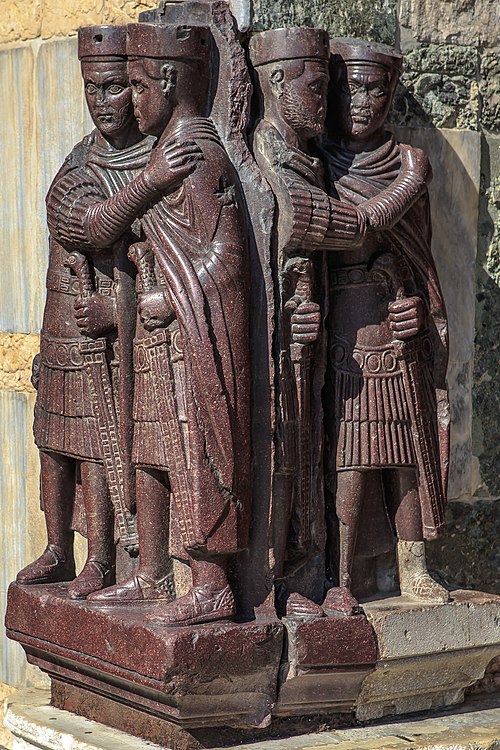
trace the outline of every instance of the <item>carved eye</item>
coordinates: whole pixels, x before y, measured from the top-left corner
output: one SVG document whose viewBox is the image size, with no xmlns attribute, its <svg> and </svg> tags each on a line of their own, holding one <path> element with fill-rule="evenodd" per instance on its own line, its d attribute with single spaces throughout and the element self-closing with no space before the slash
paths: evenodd
<svg viewBox="0 0 500 750">
<path fill-rule="evenodd" d="M 321 81 L 315 81 L 309 84 L 309 88 L 312 92 L 316 94 L 320 94 L 322 92 L 323 86 Z"/>
<path fill-rule="evenodd" d="M 380 86 L 377 86 L 373 88 L 372 87 L 371 92 L 372 96 L 376 97 L 380 97 L 385 95 L 385 89 Z"/>
<path fill-rule="evenodd" d="M 120 93 L 124 90 L 124 86 L 117 84 L 113 84 L 108 88 L 108 92 L 115 95 Z"/>
<path fill-rule="evenodd" d="M 132 82 L 132 86 L 133 86 L 135 92 L 139 94 L 143 93 L 145 91 L 145 87 L 142 83 L 138 82 Z"/>
<path fill-rule="evenodd" d="M 86 92 L 91 95 L 93 95 L 97 92 L 97 88 L 94 83 L 90 83 L 86 84 Z"/>
<path fill-rule="evenodd" d="M 352 94 L 356 93 L 359 87 L 357 83 L 351 82 L 349 82 L 347 88 L 348 92 Z"/>
</svg>

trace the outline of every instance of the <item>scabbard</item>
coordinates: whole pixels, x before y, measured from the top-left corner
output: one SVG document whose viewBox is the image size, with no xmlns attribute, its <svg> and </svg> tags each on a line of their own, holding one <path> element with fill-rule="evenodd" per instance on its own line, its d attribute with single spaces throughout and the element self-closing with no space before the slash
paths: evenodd
<svg viewBox="0 0 500 750">
<path fill-rule="evenodd" d="M 299 527 L 297 543 L 301 549 L 307 549 L 311 541 L 312 489 L 311 426 L 311 349 L 310 345 L 292 344 L 292 359 L 294 366 L 294 370 L 298 412 L 296 416 L 297 423 L 298 471 L 298 505 Z"/>
<path fill-rule="evenodd" d="M 195 532 L 196 525 L 193 516 L 194 501 L 188 475 L 187 452 L 183 441 L 180 423 L 176 407 L 174 372 L 170 354 L 170 333 L 166 330 L 159 330 L 142 341 L 148 352 L 150 368 L 152 373 L 158 414 L 162 437 L 169 449 L 172 460 L 169 463 L 169 479 L 175 504 L 178 512 L 179 525 L 184 546 L 188 549 L 199 546 L 205 540 L 198 538 Z"/>
<path fill-rule="evenodd" d="M 441 469 L 437 437 L 433 435 L 425 377 L 422 368 L 426 366 L 419 355 L 420 351 L 420 343 L 418 338 L 406 342 L 396 341 L 395 348 L 400 367 L 410 415 L 413 441 L 418 472 L 418 479 L 424 537 L 429 540 L 435 538 L 444 525 L 446 502 L 441 477 Z"/>
<path fill-rule="evenodd" d="M 134 517 L 128 508 L 124 488 L 124 472 L 119 440 L 118 423 L 111 382 L 106 355 L 107 345 L 106 339 L 101 338 L 91 341 L 81 341 L 80 349 L 88 377 L 90 393 L 96 417 L 111 501 L 113 506 L 121 540 L 125 548 L 129 550 L 138 550 L 138 536 Z"/>
</svg>

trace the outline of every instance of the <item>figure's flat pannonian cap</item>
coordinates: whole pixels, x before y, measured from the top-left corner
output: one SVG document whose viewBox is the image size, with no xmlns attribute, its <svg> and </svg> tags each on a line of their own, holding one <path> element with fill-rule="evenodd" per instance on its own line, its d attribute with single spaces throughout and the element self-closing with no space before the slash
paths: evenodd
<svg viewBox="0 0 500 750">
<path fill-rule="evenodd" d="M 78 32 L 78 55 L 80 60 L 91 58 L 114 58 L 125 59 L 126 55 L 126 26 L 110 25 L 105 25 L 101 26 L 89 26 L 80 28 Z"/>
<path fill-rule="evenodd" d="M 210 53 L 210 31 L 208 27 L 200 26 L 184 26 L 146 23 L 134 23 L 127 26 L 127 43 L 126 48 L 128 57 L 142 57 L 175 60 L 208 60 Z"/>
<path fill-rule="evenodd" d="M 309 59 L 313 58 L 328 60 L 330 56 L 329 37 L 327 32 L 321 29 L 311 28 L 283 28 L 256 33 L 252 38 L 249 46 L 251 62 L 255 67 L 278 61 L 298 59 Z"/>
<path fill-rule="evenodd" d="M 338 38 L 334 38 L 329 41 L 334 63 L 342 61 L 345 63 L 353 62 L 377 64 L 390 69 L 395 69 L 400 73 L 403 67 L 403 56 L 401 52 L 387 45 L 360 39 Z"/>
</svg>

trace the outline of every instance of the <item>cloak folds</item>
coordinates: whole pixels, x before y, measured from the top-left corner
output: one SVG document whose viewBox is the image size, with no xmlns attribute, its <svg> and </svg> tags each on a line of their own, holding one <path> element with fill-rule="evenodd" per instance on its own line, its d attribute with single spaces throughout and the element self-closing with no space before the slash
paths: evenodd
<svg viewBox="0 0 500 750">
<path fill-rule="evenodd" d="M 186 468 L 189 474 L 189 498 L 173 498 L 189 507 L 178 508 L 185 549 L 219 554 L 235 552 L 247 546 L 250 497 L 249 392 L 250 363 L 248 345 L 248 263 L 244 237 L 227 238 L 223 233 L 218 238 L 217 231 L 223 211 L 236 212 L 238 207 L 221 199 L 218 205 L 219 216 L 215 216 L 204 200 L 203 184 L 197 184 L 196 170 L 172 196 L 166 196 L 148 211 L 142 219 L 143 228 L 166 280 L 166 291 L 178 322 L 186 371 L 186 401 L 189 430 L 189 444 Z M 173 134 L 173 140 L 195 140 L 206 154 L 222 148 L 214 127 L 207 119 L 196 118 Z"/>
</svg>

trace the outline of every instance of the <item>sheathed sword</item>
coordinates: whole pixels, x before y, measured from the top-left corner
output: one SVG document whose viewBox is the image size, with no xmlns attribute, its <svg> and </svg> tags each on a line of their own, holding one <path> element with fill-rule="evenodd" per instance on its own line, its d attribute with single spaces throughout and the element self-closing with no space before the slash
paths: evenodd
<svg viewBox="0 0 500 750">
<path fill-rule="evenodd" d="M 119 530 L 120 539 L 127 551 L 137 553 L 139 544 L 135 515 L 128 509 L 124 487 L 123 464 L 119 440 L 119 426 L 106 354 L 107 341 L 104 337 L 93 340 L 81 341 L 79 347 L 88 377 L 90 393 L 98 427 L 109 492 Z M 66 258 L 65 263 L 76 275 L 80 284 L 80 297 L 89 298 L 96 293 L 94 287 L 87 258 L 80 252 L 74 251 Z"/>
<path fill-rule="evenodd" d="M 165 443 L 170 449 L 173 461 L 171 466 L 169 462 L 169 477 L 174 501 L 178 510 L 178 518 L 183 541 L 186 547 L 195 547 L 199 542 L 194 533 L 193 519 L 190 510 L 193 504 L 188 478 L 187 459 L 177 412 L 174 387 L 174 375 L 168 349 L 169 337 L 166 330 L 159 329 L 142 342 L 149 353 L 149 362 L 152 372 L 162 437 Z M 147 243 L 135 243 L 129 248 L 128 255 L 137 267 L 144 291 L 152 291 L 157 285 L 153 252 Z"/>
<path fill-rule="evenodd" d="M 310 546 L 311 538 L 312 492 L 312 459 L 311 452 L 312 448 L 311 429 L 311 373 L 312 345 L 305 343 L 293 342 L 290 338 L 290 354 L 293 367 L 297 404 L 297 423 L 298 495 L 299 527 L 297 541 L 297 549 L 306 550 Z M 297 257 L 289 259 L 284 269 L 285 273 L 291 276 L 295 276 L 295 293 L 285 306 L 291 316 L 295 310 L 301 303 L 312 301 L 312 264 L 309 258 Z"/>
<path fill-rule="evenodd" d="M 425 538 L 430 539 L 436 537 L 436 532 L 443 527 L 445 520 L 446 499 L 443 486 L 437 435 L 433 435 L 431 422 L 428 415 L 429 410 L 428 391 L 422 366 L 420 338 L 418 334 L 410 340 L 393 339 L 394 350 L 401 370 L 404 388 L 406 394 L 411 424 L 411 429 L 418 473 L 418 488 L 421 505 L 422 520 Z M 401 270 L 398 265 L 398 258 L 389 251 L 376 254 L 369 266 L 387 277 L 390 288 L 397 300 L 403 299 L 405 295 L 404 286 Z"/>
</svg>

